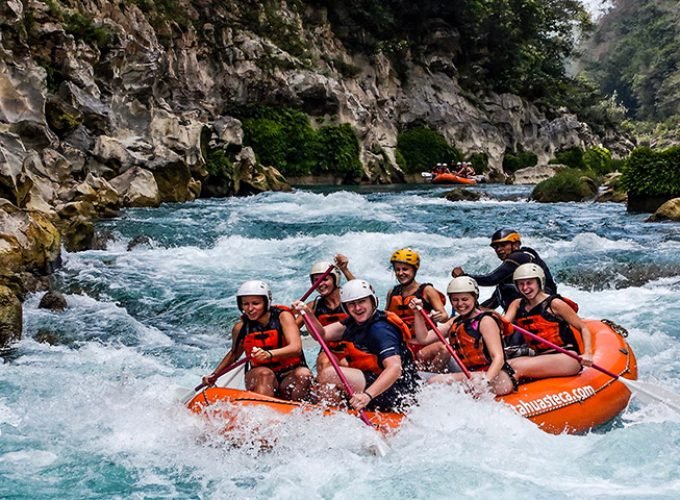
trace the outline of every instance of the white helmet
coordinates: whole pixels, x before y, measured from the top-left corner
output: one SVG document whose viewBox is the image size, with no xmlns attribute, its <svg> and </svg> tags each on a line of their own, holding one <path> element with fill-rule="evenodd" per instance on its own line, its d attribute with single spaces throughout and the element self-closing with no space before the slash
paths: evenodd
<svg viewBox="0 0 680 500">
<path fill-rule="evenodd" d="M 330 266 L 333 266 L 333 269 L 330 274 L 335 277 L 335 286 L 338 287 L 340 283 L 341 277 L 341 273 L 339 269 L 330 262 L 326 261 L 320 261 L 313 264 L 309 272 L 310 278 L 312 278 L 312 281 L 315 281 L 313 276 L 322 274 L 326 272 Z"/>
<path fill-rule="evenodd" d="M 241 302 L 241 298 L 245 296 L 265 296 L 265 309 L 268 309 L 272 301 L 272 295 L 270 287 L 263 281 L 259 280 L 249 280 L 240 285 L 236 293 L 238 308 L 242 311 Z"/>
<path fill-rule="evenodd" d="M 541 289 L 543 289 L 545 281 L 545 273 L 543 269 L 538 265 L 534 263 L 528 263 L 520 265 L 514 272 L 513 275 L 513 282 L 522 279 L 526 279 L 537 278 L 539 281 Z"/>
<path fill-rule="evenodd" d="M 361 279 L 354 279 L 347 282 L 340 290 L 340 299 L 343 304 L 367 297 L 372 297 L 376 309 L 378 306 L 378 298 L 372 285 L 366 281 Z"/>
<path fill-rule="evenodd" d="M 447 287 L 447 294 L 458 293 L 470 293 L 474 294 L 477 299 L 479 296 L 479 288 L 477 282 L 472 278 L 468 276 L 460 276 L 452 279 L 449 283 Z"/>
</svg>

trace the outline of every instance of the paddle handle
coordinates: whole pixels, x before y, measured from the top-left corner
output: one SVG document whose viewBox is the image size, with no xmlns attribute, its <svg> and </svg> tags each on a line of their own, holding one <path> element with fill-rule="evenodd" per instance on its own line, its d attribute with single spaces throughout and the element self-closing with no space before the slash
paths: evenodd
<svg viewBox="0 0 680 500">
<path fill-rule="evenodd" d="M 346 391 L 350 397 L 354 396 L 355 392 L 338 363 L 334 355 L 328 347 L 325 341 L 311 320 L 307 317 L 307 313 L 305 311 L 301 311 L 305 325 L 315 339 L 320 345 L 322 349 L 326 354 L 330 362 L 344 386 Z M 358 412 L 362 421 L 368 426 L 373 427 L 373 425 L 368 418 L 363 409 Z"/>
<path fill-rule="evenodd" d="M 470 379 L 471 375 L 470 371 L 466 368 L 462 361 L 456 353 L 452 346 L 447 341 L 434 322 L 427 313 L 421 306 L 416 307 L 430 327 L 433 330 L 445 347 L 449 353 L 451 355 L 467 378 Z"/>
<path fill-rule="evenodd" d="M 535 334 L 517 325 L 513 324 L 514 328 L 525 336 L 529 337 L 546 345 L 556 350 L 561 353 L 565 354 L 582 363 L 582 357 L 572 351 L 567 350 Z M 602 367 L 592 363 L 591 367 L 615 379 L 619 379 L 621 377 Z"/>
<path fill-rule="evenodd" d="M 225 374 L 235 369 L 244 364 L 248 361 L 247 357 L 242 359 L 231 364 L 226 367 L 217 375 L 216 380 Z M 208 384 L 203 382 L 194 388 L 194 391 L 197 392 L 204 387 L 208 386 Z"/>
<path fill-rule="evenodd" d="M 313 292 L 328 275 L 332 272 L 335 267 L 332 263 L 325 272 L 315 280 L 311 286 L 307 291 L 300 299 L 303 303 Z"/>
</svg>

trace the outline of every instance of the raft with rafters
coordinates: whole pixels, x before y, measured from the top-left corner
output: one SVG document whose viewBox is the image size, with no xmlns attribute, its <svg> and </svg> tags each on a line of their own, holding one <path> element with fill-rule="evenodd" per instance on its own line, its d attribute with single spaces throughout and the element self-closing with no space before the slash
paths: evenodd
<svg viewBox="0 0 680 500">
<path fill-rule="evenodd" d="M 472 178 L 464 177 L 451 173 L 441 173 L 433 176 L 431 180 L 432 184 L 466 184 L 468 185 L 477 184 L 476 180 Z"/>
<path fill-rule="evenodd" d="M 625 409 L 632 394 L 624 384 L 592 368 L 584 368 L 578 375 L 571 377 L 549 378 L 521 384 L 516 392 L 496 398 L 549 433 L 583 433 L 609 422 Z M 194 412 L 200 413 L 212 408 L 230 426 L 250 407 L 264 407 L 280 414 L 288 414 L 295 411 L 317 411 L 325 416 L 341 410 L 336 410 L 311 404 L 292 402 L 266 396 L 236 388 L 222 387 L 211 387 L 197 393 L 186 406 Z M 608 320 L 585 320 L 592 335 L 593 359 L 594 363 L 622 377 L 632 380 L 637 379 L 637 363 L 632 350 L 626 340 L 626 331 Z M 407 415 L 397 413 L 365 412 L 370 420 L 382 433 L 396 430 Z"/>
</svg>

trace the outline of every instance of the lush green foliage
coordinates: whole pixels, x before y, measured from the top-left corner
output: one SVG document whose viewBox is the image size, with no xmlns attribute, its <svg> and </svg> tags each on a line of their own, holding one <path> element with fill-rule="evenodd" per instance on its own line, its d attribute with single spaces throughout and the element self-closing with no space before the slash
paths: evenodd
<svg viewBox="0 0 680 500">
<path fill-rule="evenodd" d="M 415 173 L 432 168 L 436 163 L 443 162 L 449 163 L 451 161 L 455 162 L 460 161 L 461 157 L 460 153 L 454 148 L 448 145 L 444 137 L 440 134 L 426 127 L 415 127 L 398 135 L 397 149 L 405 161 L 405 173 Z"/>
<path fill-rule="evenodd" d="M 359 143 L 350 125 L 326 126 L 317 131 L 312 127 L 308 116 L 301 112 L 290 108 L 273 108 L 262 107 L 246 110 L 242 116 L 244 135 L 244 144 L 253 148 L 262 164 L 274 166 L 287 176 L 300 176 L 314 174 L 330 173 L 350 179 L 361 175 L 361 164 L 359 158 Z"/>
<path fill-rule="evenodd" d="M 537 155 L 532 152 L 520 152 L 516 153 L 510 152 L 506 152 L 503 159 L 503 169 L 505 172 L 512 173 L 523 168 L 535 166 L 538 161 Z"/>
<path fill-rule="evenodd" d="M 584 53 L 598 55 L 588 60 L 587 70 L 600 85 L 603 92 L 616 97 L 628 110 L 632 118 L 659 121 L 671 116 L 680 115 L 680 101 L 677 97 L 680 93 L 680 11 L 677 0 L 640 1 L 636 0 L 616 0 L 612 10 L 602 18 L 594 35 Z"/>
<path fill-rule="evenodd" d="M 537 201 L 546 202 L 558 202 L 581 201 L 595 195 L 597 191 L 597 185 L 595 182 L 593 174 L 579 169 L 568 168 L 559 172 L 554 176 L 536 185 L 532 191 L 531 198 Z"/>
<path fill-rule="evenodd" d="M 627 191 L 632 194 L 646 196 L 680 196 L 680 147 L 674 147 L 661 151 L 657 151 L 644 147 L 635 149 L 627 160 L 623 169 L 622 183 Z"/>
<path fill-rule="evenodd" d="M 612 159 L 611 152 L 604 147 L 595 146 L 584 151 L 578 148 L 568 148 L 556 152 L 555 158 L 549 161 L 550 164 L 560 164 L 565 165 L 573 169 L 577 169 L 589 171 L 596 175 L 601 176 L 616 170 L 621 166 L 621 163 Z"/>
<path fill-rule="evenodd" d="M 416 54 L 431 41 L 431 32 L 441 27 L 460 32 L 455 63 L 468 86 L 483 84 L 499 91 L 509 91 L 535 99 L 556 100 L 569 91 L 564 66 L 565 59 L 573 54 L 576 29 L 589 30 L 590 22 L 581 2 L 574 0 L 539 1 L 535 0 L 461 0 L 446 2 L 439 0 L 423 0 L 416 2 L 401 0 L 315 0 L 328 7 L 329 17 L 336 32 L 350 49 L 365 52 L 385 52 L 402 65 L 408 53 Z"/>
</svg>

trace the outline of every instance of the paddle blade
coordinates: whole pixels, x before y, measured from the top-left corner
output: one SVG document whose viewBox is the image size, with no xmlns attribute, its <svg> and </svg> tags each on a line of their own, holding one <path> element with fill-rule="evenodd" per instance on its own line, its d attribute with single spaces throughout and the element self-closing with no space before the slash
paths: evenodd
<svg viewBox="0 0 680 500">
<path fill-rule="evenodd" d="M 187 405 L 195 396 L 199 392 L 192 389 L 184 388 L 180 387 L 180 388 L 175 389 L 175 399 L 180 402 L 184 405 Z"/>
<path fill-rule="evenodd" d="M 370 453 L 381 458 L 387 456 L 391 452 L 391 448 L 384 438 L 384 437 L 376 433 L 372 434 L 365 444 L 366 450 Z"/>
<path fill-rule="evenodd" d="M 630 380 L 619 376 L 618 380 L 622 382 L 630 389 L 639 395 L 644 400 L 655 402 L 659 402 L 680 413 L 680 395 L 679 395 L 660 386 L 646 382 L 642 382 L 638 380 Z"/>
<path fill-rule="evenodd" d="M 432 178 L 433 176 L 433 174 L 429 172 L 421 172 L 421 176 L 424 178 Z"/>
</svg>

